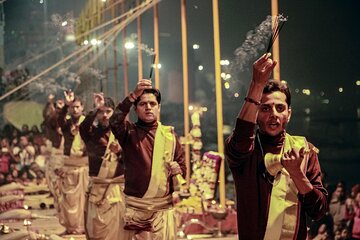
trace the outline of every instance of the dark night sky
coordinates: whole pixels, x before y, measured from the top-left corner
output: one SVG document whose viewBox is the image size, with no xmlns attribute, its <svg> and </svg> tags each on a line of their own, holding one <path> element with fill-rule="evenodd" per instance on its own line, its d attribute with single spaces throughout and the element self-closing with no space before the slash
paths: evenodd
<svg viewBox="0 0 360 240">
<path fill-rule="evenodd" d="M 294 102 L 293 106 L 294 114 L 290 128 L 291 132 L 306 136 L 321 149 L 320 157 L 323 168 L 328 172 L 332 181 L 344 179 L 351 183 L 359 182 L 358 171 L 360 167 L 360 86 L 356 86 L 355 82 L 360 79 L 360 0 L 305 0 L 299 1 L 279 0 L 279 13 L 283 13 L 289 18 L 280 35 L 281 78 L 288 82 L 293 91 Z M 258 0 L 219 0 L 221 43 L 221 59 L 232 59 L 234 50 L 242 44 L 247 33 L 261 23 L 271 11 L 270 1 Z M 211 91 L 211 86 L 208 90 L 203 82 L 206 78 L 205 73 L 213 76 L 213 37 L 211 0 L 187 0 L 189 56 L 190 62 L 204 65 L 204 76 L 197 72 L 197 66 L 190 66 L 190 79 L 194 79 L 193 88 L 200 87 L 207 91 Z M 160 50 L 160 61 L 163 60 L 165 66 L 162 71 L 166 71 L 166 64 L 181 72 L 180 0 L 163 0 L 159 6 Z M 39 1 L 9 0 L 5 2 L 6 30 L 7 37 L 14 29 L 32 24 L 26 4 L 35 4 Z M 54 12 L 63 14 L 72 10 L 77 14 L 85 1 L 76 0 L 48 0 L 49 15 Z M 237 113 L 241 105 L 239 99 L 225 99 L 224 109 L 224 124 L 233 125 Z M 151 47 L 153 43 L 152 26 L 152 10 L 142 16 L 143 28 L 143 40 Z M 310 88 L 313 94 L 309 97 L 294 93 L 294 89 L 302 89 Z M 245 85 L 249 84 L 250 73 L 244 73 L 243 80 Z M 12 49 L 6 47 L 10 43 L 5 41 L 5 49 L 7 56 L 11 56 Z M 191 47 L 193 43 L 200 44 L 200 49 L 195 52 Z M 135 25 L 128 26 L 128 33 L 135 32 Z M 311 115 L 306 115 L 303 111 L 307 108 L 311 108 Z M 328 99 L 330 104 L 320 104 L 323 99 Z M 338 88 L 343 86 L 344 92 L 339 93 Z M 325 96 L 319 96 L 322 90 Z M 209 113 L 208 117 L 215 117 Z M 131 88 L 134 83 L 129 83 Z M 213 123 L 214 119 L 208 121 Z"/>
</svg>

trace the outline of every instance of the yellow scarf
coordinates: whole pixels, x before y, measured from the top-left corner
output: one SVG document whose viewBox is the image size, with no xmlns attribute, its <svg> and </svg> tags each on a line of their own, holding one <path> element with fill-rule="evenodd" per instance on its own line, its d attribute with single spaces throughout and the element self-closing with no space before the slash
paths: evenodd
<svg viewBox="0 0 360 240">
<path fill-rule="evenodd" d="M 113 178 L 115 174 L 117 167 L 118 163 L 117 161 L 117 157 L 115 153 L 111 152 L 109 148 L 111 143 L 112 143 L 115 141 L 116 141 L 114 136 L 112 132 L 110 132 L 110 134 L 108 144 L 105 152 L 103 157 L 101 158 L 103 159 L 98 175 L 99 178 Z"/>
<path fill-rule="evenodd" d="M 81 138 L 79 131 L 77 131 L 77 132 L 74 136 L 74 138 L 72 144 L 71 150 L 71 154 L 70 156 L 80 157 L 83 156 L 84 147 L 85 145 Z M 83 121 L 85 118 L 85 116 L 83 115 L 81 115 L 77 124 L 75 125 L 80 125 Z"/>
<path fill-rule="evenodd" d="M 167 168 L 166 162 L 172 161 L 174 156 L 175 142 L 175 137 L 173 131 L 173 127 L 169 126 L 163 126 L 159 121 L 155 136 L 154 148 L 152 162 L 151 176 L 149 185 L 147 190 L 143 197 L 144 198 L 157 198 L 166 196 L 169 192 L 169 174 Z"/>
<path fill-rule="evenodd" d="M 275 176 L 274 184 L 272 189 L 269 209 L 267 226 L 264 240 L 275 240 L 279 239 L 284 240 L 290 239 L 292 240 L 297 233 L 297 227 L 299 220 L 299 212 L 300 204 L 298 200 L 298 191 L 288 172 L 284 168 L 280 168 L 281 174 Z M 299 149 L 303 146 L 306 150 L 310 149 L 308 143 L 304 137 L 297 136 L 293 136 L 286 134 L 283 150 L 280 153 L 286 152 L 293 148 Z M 309 156 L 307 153 L 301 164 L 301 168 L 303 172 L 306 172 Z M 270 159 L 267 155 L 272 153 L 265 154 L 265 160 Z M 282 158 L 281 156 L 277 156 L 276 158 Z"/>
</svg>

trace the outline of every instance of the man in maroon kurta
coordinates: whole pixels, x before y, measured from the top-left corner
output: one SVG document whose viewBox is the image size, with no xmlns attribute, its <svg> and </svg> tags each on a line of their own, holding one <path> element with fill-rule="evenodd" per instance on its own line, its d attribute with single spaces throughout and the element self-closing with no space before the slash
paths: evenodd
<svg viewBox="0 0 360 240">
<path fill-rule="evenodd" d="M 48 97 L 48 101 L 43 111 L 44 124 L 45 128 L 45 136 L 47 140 L 46 143 L 48 147 L 48 152 L 45 171 L 45 175 L 50 191 L 54 198 L 54 205 L 57 210 L 58 208 L 58 204 L 59 190 L 57 184 L 58 177 L 55 173 L 55 170 L 63 165 L 63 151 L 61 141 L 62 143 L 62 135 L 60 127 L 57 121 L 58 114 L 60 110 L 54 102 L 54 95 L 49 93 Z M 57 100 L 61 102 L 63 100 Z"/>
<path fill-rule="evenodd" d="M 59 105 L 61 109 L 58 115 L 57 121 L 62 131 L 64 138 L 64 165 L 54 172 L 59 176 L 58 185 L 60 193 L 59 200 L 59 221 L 66 229 L 66 233 L 77 234 L 82 234 L 84 231 L 84 216 L 85 194 L 88 184 L 88 161 L 87 161 L 85 145 L 81 138 L 79 131 L 79 126 L 85 117 L 83 114 L 83 104 L 80 98 L 76 97 L 72 91 L 65 91 L 65 105 Z M 69 109 L 70 115 L 67 115 Z"/>
<path fill-rule="evenodd" d="M 137 85 L 134 91 L 119 104 L 110 120 L 110 126 L 116 138 L 119 142 L 124 151 L 125 177 L 125 188 L 124 190 L 127 210 L 132 209 L 132 214 L 136 214 L 136 219 L 127 219 L 132 221 L 131 225 L 127 224 L 126 228 L 132 230 L 151 232 L 151 239 L 173 239 L 177 236 L 170 237 L 163 234 L 170 231 L 174 222 L 169 222 L 170 217 L 166 219 L 159 218 L 149 221 L 145 219 L 148 214 L 151 216 L 160 214 L 165 216 L 172 207 L 171 194 L 173 191 L 171 176 L 177 174 L 185 175 L 186 169 L 182 147 L 177 137 L 174 136 L 173 154 L 170 157 L 171 167 L 166 166 L 166 159 L 167 152 L 164 153 L 164 159 L 156 158 L 157 147 L 156 146 L 158 131 L 165 128 L 157 120 L 160 109 L 161 96 L 159 91 L 152 88 L 151 80 L 140 80 Z M 164 169 L 164 165 L 166 169 L 158 174 L 166 174 L 165 181 L 157 182 L 162 190 L 154 189 L 153 183 L 156 178 L 153 173 L 160 169 Z M 126 118 L 133 104 L 138 118 L 137 122 L 133 123 Z M 156 224 L 160 219 L 163 224 Z M 163 148 L 167 148 L 163 145 L 158 147 Z M 157 165 L 159 168 L 152 168 Z"/>
<path fill-rule="evenodd" d="M 80 133 L 82 138 L 85 143 L 88 155 L 89 165 L 89 188 L 86 196 L 85 209 L 85 226 L 86 236 L 88 240 L 99 239 L 105 240 L 122 239 L 125 234 L 123 217 L 124 209 L 124 201 L 122 193 L 123 183 L 123 169 L 120 163 L 121 157 L 121 147 L 114 138 L 109 125 L 109 120 L 113 113 L 115 106 L 113 100 L 108 97 L 104 97 L 102 93 L 94 93 L 94 99 L 95 109 L 87 114 L 84 120 L 80 125 Z"/>
<path fill-rule="evenodd" d="M 238 229 L 240 239 L 306 239 L 307 234 L 306 223 L 306 215 L 318 220 L 327 211 L 327 193 L 322 184 L 320 167 L 317 155 L 318 149 L 311 144 L 307 142 L 305 138 L 292 136 L 286 133 L 285 129 L 291 115 L 291 110 L 290 106 L 291 98 L 289 90 L 283 82 L 268 80 L 271 72 L 277 63 L 270 59 L 270 54 L 265 54 L 253 64 L 253 78 L 244 104 L 238 116 L 235 129 L 226 142 L 225 154 L 234 178 L 237 195 Z"/>
</svg>

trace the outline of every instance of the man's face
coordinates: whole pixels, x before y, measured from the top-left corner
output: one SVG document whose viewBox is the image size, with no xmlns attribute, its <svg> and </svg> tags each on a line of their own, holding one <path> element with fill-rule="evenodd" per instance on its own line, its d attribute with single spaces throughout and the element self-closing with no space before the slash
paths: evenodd
<svg viewBox="0 0 360 240">
<path fill-rule="evenodd" d="M 334 197 L 338 199 L 342 197 L 343 197 L 344 193 L 344 189 L 341 187 L 337 187 L 334 192 Z"/>
<path fill-rule="evenodd" d="M 70 113 L 73 117 L 77 118 L 81 116 L 83 112 L 83 106 L 80 101 L 76 101 L 72 103 L 70 107 Z"/>
<path fill-rule="evenodd" d="M 160 111 L 160 106 L 157 101 L 155 95 L 151 93 L 146 93 L 141 96 L 139 101 L 135 109 L 135 111 L 139 119 L 147 123 L 151 123 L 152 122 L 157 121 L 157 117 Z"/>
<path fill-rule="evenodd" d="M 276 91 L 268 94 L 263 94 L 261 101 L 261 105 L 259 106 L 259 110 L 257 120 L 260 130 L 263 133 L 272 136 L 276 136 L 280 134 L 285 128 L 290 119 L 291 114 L 291 110 L 286 102 L 286 95 L 280 91 Z"/>
<path fill-rule="evenodd" d="M 108 126 L 109 124 L 109 120 L 110 118 L 113 114 L 113 110 L 112 108 L 103 106 L 103 107 L 100 108 L 97 113 L 97 117 L 96 117 L 99 123 L 103 126 Z"/>
<path fill-rule="evenodd" d="M 20 144 L 23 148 L 24 147 L 28 145 L 28 140 L 26 136 L 22 136 L 21 138 L 20 136 Z"/>
</svg>

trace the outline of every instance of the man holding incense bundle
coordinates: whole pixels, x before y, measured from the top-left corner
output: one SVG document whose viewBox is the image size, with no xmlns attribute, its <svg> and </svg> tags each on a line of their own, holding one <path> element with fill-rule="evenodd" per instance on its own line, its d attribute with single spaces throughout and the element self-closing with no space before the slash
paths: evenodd
<svg viewBox="0 0 360 240">
<path fill-rule="evenodd" d="M 84 120 L 80 125 L 80 134 L 86 146 L 89 164 L 89 188 L 86 196 L 85 209 L 85 230 L 87 239 L 90 240 L 100 239 L 105 240 L 122 239 L 126 233 L 123 226 L 124 201 L 122 191 L 124 181 L 122 165 L 120 161 L 122 156 L 121 152 L 121 148 L 111 131 L 109 124 L 109 120 L 113 113 L 115 106 L 113 100 L 108 97 L 104 97 L 102 93 L 94 93 L 94 99 L 95 109 L 87 114 Z"/>
<path fill-rule="evenodd" d="M 285 130 L 291 116 L 291 97 L 289 89 L 284 82 L 269 79 L 271 73 L 276 64 L 270 57 L 271 53 L 266 53 L 253 64 L 253 77 L 246 97 L 237 119 L 235 128 L 232 134 L 226 141 L 225 154 L 233 175 L 237 194 L 238 228 L 239 239 L 265 239 L 269 240 L 288 239 L 295 239 L 299 240 L 306 239 L 307 234 L 306 223 L 306 215 L 314 219 L 319 219 L 324 215 L 327 209 L 327 193 L 321 182 L 321 171 L 318 159 L 318 149 L 303 137 L 289 135 Z"/>
<path fill-rule="evenodd" d="M 139 81 L 133 92 L 130 93 L 116 108 L 113 115 L 110 119 L 110 124 L 112 131 L 122 147 L 124 153 L 125 175 L 125 189 L 124 189 L 126 209 L 125 218 L 125 228 L 133 233 L 147 233 L 151 240 L 176 239 L 176 226 L 172 198 L 172 194 L 174 187 L 175 179 L 180 176 L 185 176 L 186 169 L 183 149 L 172 127 L 163 125 L 157 120 L 160 109 L 161 96 L 159 90 L 153 88 L 151 80 L 144 79 Z M 134 123 L 126 119 L 133 104 L 138 120 Z M 131 236 L 122 240 L 130 240 Z"/>
</svg>

